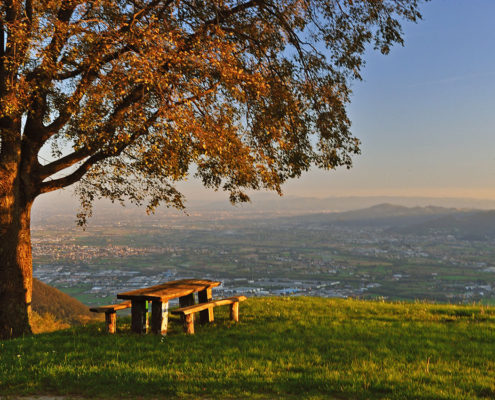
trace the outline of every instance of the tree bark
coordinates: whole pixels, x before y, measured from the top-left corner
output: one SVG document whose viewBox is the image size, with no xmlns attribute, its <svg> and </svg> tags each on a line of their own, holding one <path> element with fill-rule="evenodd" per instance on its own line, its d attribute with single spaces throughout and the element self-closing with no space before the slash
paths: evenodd
<svg viewBox="0 0 495 400">
<path fill-rule="evenodd" d="M 0 172 L 0 312 L 0 339 L 6 339 L 18 337 L 31 332 L 29 321 L 29 316 L 31 308 L 32 290 L 32 261 L 30 227 L 30 216 L 32 200 L 22 189 L 21 177 L 18 171 L 18 163 L 9 163 L 11 168 L 3 168 Z"/>
</svg>

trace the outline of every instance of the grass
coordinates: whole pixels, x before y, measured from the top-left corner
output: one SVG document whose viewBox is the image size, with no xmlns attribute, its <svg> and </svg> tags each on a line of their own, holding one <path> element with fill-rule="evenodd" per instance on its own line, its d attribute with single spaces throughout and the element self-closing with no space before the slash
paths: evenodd
<svg viewBox="0 0 495 400">
<path fill-rule="evenodd" d="M 180 323 L 172 321 L 170 334 L 164 338 L 152 335 L 140 336 L 129 333 L 129 320 L 118 319 L 119 333 L 112 336 L 105 334 L 102 323 L 50 333 L 0 342 L 0 393 L 7 395 L 63 395 L 110 399 L 124 398 L 153 399 L 161 398 L 242 399 L 494 399 L 495 392 L 495 308 L 478 305 L 466 306 L 308 298 L 252 298 L 240 305 L 241 322 L 237 325 L 228 320 L 228 309 L 217 307 L 214 325 L 196 327 L 196 336 L 187 336 L 182 333 Z"/>
</svg>

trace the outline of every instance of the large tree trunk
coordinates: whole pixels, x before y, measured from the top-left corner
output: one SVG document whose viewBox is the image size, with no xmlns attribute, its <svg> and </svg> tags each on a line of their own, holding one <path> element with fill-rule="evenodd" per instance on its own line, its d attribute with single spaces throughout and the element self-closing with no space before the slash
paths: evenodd
<svg viewBox="0 0 495 400">
<path fill-rule="evenodd" d="M 32 199 L 23 188 L 22 179 L 19 173 L 18 163 L 8 163 L 7 168 L 0 170 L 0 339 L 12 338 L 31 333 L 29 322 L 29 316 L 31 307 L 32 289 L 32 262 L 30 228 L 30 215 Z"/>
</svg>

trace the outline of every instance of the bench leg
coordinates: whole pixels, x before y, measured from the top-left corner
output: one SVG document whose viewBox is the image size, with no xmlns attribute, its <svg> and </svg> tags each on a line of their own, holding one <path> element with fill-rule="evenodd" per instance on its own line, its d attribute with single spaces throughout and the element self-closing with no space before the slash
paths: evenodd
<svg viewBox="0 0 495 400">
<path fill-rule="evenodd" d="M 115 311 L 105 312 L 106 327 L 107 333 L 112 334 L 114 334 L 116 331 L 116 313 Z"/>
<path fill-rule="evenodd" d="M 146 333 L 147 325 L 147 314 L 146 301 L 136 300 L 132 300 L 131 315 L 131 328 L 132 332 L 140 334 Z"/>
<path fill-rule="evenodd" d="M 184 324 L 184 330 L 186 334 L 194 334 L 194 315 L 192 312 L 191 314 L 185 315 L 183 318 Z"/>
<path fill-rule="evenodd" d="M 230 319 L 236 322 L 240 321 L 239 320 L 239 302 L 236 301 L 230 305 Z"/>
<path fill-rule="evenodd" d="M 152 333 L 157 334 L 166 335 L 168 327 L 168 302 L 154 301 L 152 302 L 151 319 L 151 329 Z"/>
<path fill-rule="evenodd" d="M 201 324 L 210 323 L 214 321 L 214 316 L 213 307 L 200 311 L 200 322 Z M 198 294 L 198 299 L 199 303 L 203 303 L 210 302 L 212 299 L 212 289 L 204 289 L 206 290 L 199 291 Z"/>
</svg>

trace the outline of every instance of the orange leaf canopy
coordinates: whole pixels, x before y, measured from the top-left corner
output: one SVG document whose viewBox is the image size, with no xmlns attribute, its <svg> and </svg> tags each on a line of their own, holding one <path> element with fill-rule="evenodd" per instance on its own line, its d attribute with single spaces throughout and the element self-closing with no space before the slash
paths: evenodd
<svg viewBox="0 0 495 400">
<path fill-rule="evenodd" d="M 0 93 L 1 163 L 7 164 L 10 152 L 18 145 L 26 178 L 33 196 L 80 182 L 79 193 L 87 210 L 95 197 L 105 196 L 117 201 L 128 198 L 139 204 L 146 199 L 151 210 L 162 201 L 181 208 L 183 199 L 173 184 L 193 172 L 208 187 L 229 191 L 232 202 L 248 200 L 245 189 L 268 189 L 280 192 L 282 183 L 315 165 L 327 169 L 351 165 L 351 155 L 359 153 L 359 141 L 351 135 L 346 109 L 350 94 L 349 82 L 359 77 L 363 54 L 369 42 L 386 54 L 393 43 L 402 43 L 399 19 L 415 21 L 419 17 L 417 0 L 392 1 L 324 0 L 89 0 L 10 0 L 0 4 Z M 52 149 L 52 161 L 37 157 L 47 147 Z"/>
</svg>

